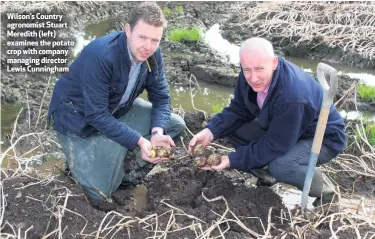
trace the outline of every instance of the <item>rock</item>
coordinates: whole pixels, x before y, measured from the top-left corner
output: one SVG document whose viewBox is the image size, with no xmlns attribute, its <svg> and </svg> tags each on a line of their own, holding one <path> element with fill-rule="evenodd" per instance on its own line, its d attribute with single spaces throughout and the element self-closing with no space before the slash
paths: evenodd
<svg viewBox="0 0 375 239">
<path fill-rule="evenodd" d="M 19 229 L 25 228 L 26 225 L 25 222 L 21 222 L 19 223 L 15 226 Z"/>
<path fill-rule="evenodd" d="M 148 178 L 158 173 L 167 171 L 168 169 L 169 168 L 164 168 L 159 164 L 157 164 L 157 165 L 153 167 L 153 168 L 146 176 L 146 178 Z"/>
<path fill-rule="evenodd" d="M 246 180 L 244 184 L 246 187 L 253 187 L 255 186 L 257 182 L 257 178 L 256 177 L 252 177 L 252 178 Z"/>
<path fill-rule="evenodd" d="M 228 67 L 221 67 L 202 65 L 195 65 L 191 67 L 190 73 L 194 75 L 197 79 L 197 80 L 201 80 L 213 83 L 221 84 L 222 85 L 234 87 L 237 83 L 238 73 L 234 72 L 234 70 Z"/>
<path fill-rule="evenodd" d="M 15 198 L 17 199 L 22 197 L 22 193 L 20 192 L 18 192 Z"/>
</svg>

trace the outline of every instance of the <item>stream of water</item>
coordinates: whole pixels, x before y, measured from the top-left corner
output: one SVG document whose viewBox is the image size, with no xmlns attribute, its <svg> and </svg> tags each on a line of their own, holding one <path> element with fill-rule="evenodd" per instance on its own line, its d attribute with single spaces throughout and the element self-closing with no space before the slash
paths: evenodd
<svg viewBox="0 0 375 239">
<path fill-rule="evenodd" d="M 184 87 L 177 85 L 170 85 L 170 89 L 173 107 L 177 108 L 181 106 L 187 110 L 194 110 L 191 98 L 193 94 L 195 108 L 209 112 L 215 111 L 221 107 L 227 105 L 233 95 L 233 88 L 208 83 L 203 81 L 199 81 L 200 88 L 190 91 L 189 87 Z M 216 50 L 224 57 L 228 58 L 231 63 L 235 64 L 239 64 L 239 58 L 238 54 L 239 50 L 239 46 L 231 43 L 223 38 L 220 32 L 219 25 L 215 24 L 204 34 L 203 39 L 206 43 Z M 105 35 L 110 29 L 112 24 L 112 20 L 107 20 L 86 26 L 85 30 L 80 34 L 75 51 L 77 55 L 83 47 L 95 38 Z M 355 68 L 342 65 L 328 63 L 340 72 L 338 74 L 344 74 L 361 79 L 364 84 L 375 86 L 375 70 Z M 315 72 L 319 61 L 305 59 L 292 57 L 286 57 L 286 59 L 296 64 L 306 71 L 309 72 Z M 146 94 L 144 94 L 140 97 L 146 98 Z M 347 116 L 348 114 L 344 112 L 343 116 Z"/>
</svg>

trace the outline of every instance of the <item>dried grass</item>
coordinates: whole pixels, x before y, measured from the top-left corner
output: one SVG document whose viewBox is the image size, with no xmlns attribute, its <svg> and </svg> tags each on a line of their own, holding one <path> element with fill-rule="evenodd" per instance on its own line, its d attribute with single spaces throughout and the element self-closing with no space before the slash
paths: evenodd
<svg viewBox="0 0 375 239">
<path fill-rule="evenodd" d="M 274 1 L 272 2 L 264 2 L 250 3 L 250 7 L 246 2 L 238 9 L 239 22 L 241 27 L 246 28 L 253 29 L 253 35 L 260 36 L 280 36 L 284 39 L 293 38 L 297 40 L 295 44 L 306 43 L 311 43 L 313 49 L 323 43 L 331 47 L 342 47 L 345 51 L 357 53 L 364 58 L 373 60 L 375 56 L 375 17 L 375 6 L 374 2 L 354 2 L 350 3 L 346 2 L 300 2 Z"/>
</svg>

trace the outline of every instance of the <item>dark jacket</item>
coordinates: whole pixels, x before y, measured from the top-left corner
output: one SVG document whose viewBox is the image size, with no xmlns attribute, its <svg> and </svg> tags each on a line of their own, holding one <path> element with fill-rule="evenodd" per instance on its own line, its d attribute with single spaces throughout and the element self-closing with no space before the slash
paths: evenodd
<svg viewBox="0 0 375 239">
<path fill-rule="evenodd" d="M 260 128 L 268 132 L 258 142 L 251 142 L 246 146 L 241 146 L 237 148 L 235 152 L 229 154 L 230 167 L 246 171 L 265 166 L 271 161 L 285 154 L 301 139 L 314 138 L 314 135 L 318 120 L 323 98 L 323 92 L 319 84 L 314 78 L 292 63 L 279 57 L 279 61 L 278 66 L 274 73 L 267 97 L 261 110 L 259 108 L 257 104 L 257 95 L 246 81 L 242 71 L 240 72 L 237 85 L 235 89 L 234 97 L 229 106 L 225 108 L 210 121 L 207 126 L 213 134 L 215 139 L 227 136 L 247 122 L 251 121 L 258 116 Z M 342 151 L 345 147 L 346 143 L 345 126 L 342 118 L 334 106 L 331 106 L 323 143 L 327 147 L 337 152 Z"/>
<path fill-rule="evenodd" d="M 148 93 L 148 98 L 153 105 L 152 114 L 152 127 L 162 127 L 165 131 L 169 123 L 171 111 L 169 90 L 163 67 L 162 55 L 159 48 L 147 61 L 142 64 L 136 85 L 127 103 L 117 107 L 127 87 L 131 64 L 127 48 L 127 42 L 125 32 L 116 32 L 96 39 L 87 45 L 70 67 L 70 71 L 62 76 L 56 83 L 49 108 L 49 118 L 53 116 L 54 128 L 58 131 L 64 133 L 72 133 L 82 137 L 88 137 L 99 134 L 104 135 L 129 149 L 134 149 L 141 136 L 140 134 L 117 119 L 128 111 L 137 97 L 146 89 Z"/>
</svg>

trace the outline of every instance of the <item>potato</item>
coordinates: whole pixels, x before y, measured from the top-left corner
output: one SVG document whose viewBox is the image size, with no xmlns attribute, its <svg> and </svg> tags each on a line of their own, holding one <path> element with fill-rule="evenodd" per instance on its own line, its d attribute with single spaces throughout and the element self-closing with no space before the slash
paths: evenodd
<svg viewBox="0 0 375 239">
<path fill-rule="evenodd" d="M 166 158 L 170 156 L 169 155 L 167 149 L 163 148 L 159 147 L 161 148 L 158 148 L 156 152 L 157 152 L 157 156 L 162 158 Z"/>
<path fill-rule="evenodd" d="M 195 146 L 194 149 L 194 155 L 203 155 L 205 152 L 205 147 L 203 145 L 199 144 Z"/>
<path fill-rule="evenodd" d="M 213 153 L 214 154 L 210 154 L 207 158 L 207 159 L 206 163 L 210 166 L 216 166 L 220 164 L 221 162 L 221 156 L 217 154 Z"/>
<path fill-rule="evenodd" d="M 156 157 L 156 151 L 153 147 L 150 151 L 150 155 L 152 155 L 149 157 L 154 158 Z"/>
<path fill-rule="evenodd" d="M 151 157 L 152 158 L 160 157 L 161 158 L 169 158 L 171 155 L 171 151 L 173 151 L 169 148 L 165 148 L 161 146 L 155 146 L 157 147 L 152 147 L 150 151 Z"/>
<path fill-rule="evenodd" d="M 206 158 L 203 156 L 196 156 L 194 159 L 195 166 L 198 167 L 202 167 L 206 165 Z"/>
</svg>

